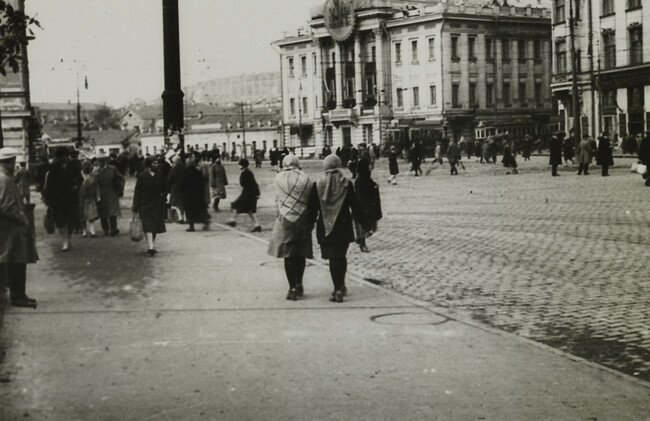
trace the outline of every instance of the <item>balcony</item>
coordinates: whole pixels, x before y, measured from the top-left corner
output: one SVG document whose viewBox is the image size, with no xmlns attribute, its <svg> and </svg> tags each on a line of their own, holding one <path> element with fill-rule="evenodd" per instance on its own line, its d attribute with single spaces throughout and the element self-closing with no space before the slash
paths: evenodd
<svg viewBox="0 0 650 421">
<path fill-rule="evenodd" d="M 356 127 L 358 123 L 358 116 L 356 110 L 353 108 L 337 108 L 329 111 L 328 120 L 337 127 L 342 124 L 351 124 Z"/>
</svg>

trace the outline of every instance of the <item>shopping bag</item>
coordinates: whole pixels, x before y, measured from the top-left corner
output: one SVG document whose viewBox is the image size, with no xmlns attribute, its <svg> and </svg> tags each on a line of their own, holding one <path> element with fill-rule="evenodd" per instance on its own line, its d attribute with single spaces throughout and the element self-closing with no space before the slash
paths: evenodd
<svg viewBox="0 0 650 421">
<path fill-rule="evenodd" d="M 48 207 L 46 213 L 44 217 L 43 224 L 45 230 L 47 234 L 54 234 L 56 229 L 55 227 L 55 223 L 53 213 L 53 209 L 50 207 Z"/>
<path fill-rule="evenodd" d="M 642 175 L 646 173 L 647 171 L 647 166 L 643 164 L 639 163 L 638 165 L 637 163 L 637 169 L 636 167 L 637 173 Z"/>
<path fill-rule="evenodd" d="M 130 224 L 130 237 L 132 241 L 137 242 L 142 241 L 144 236 L 143 234 L 142 225 L 141 221 L 136 217 L 134 217 Z"/>
</svg>

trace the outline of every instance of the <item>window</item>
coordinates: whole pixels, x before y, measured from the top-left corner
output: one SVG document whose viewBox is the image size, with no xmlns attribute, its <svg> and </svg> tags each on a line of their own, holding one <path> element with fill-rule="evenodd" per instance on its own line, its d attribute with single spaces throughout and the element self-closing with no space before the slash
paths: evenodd
<svg viewBox="0 0 650 421">
<path fill-rule="evenodd" d="M 493 59 L 494 57 L 493 44 L 493 39 L 491 38 L 485 38 L 485 49 L 486 59 Z"/>
<path fill-rule="evenodd" d="M 534 60 L 541 60 L 542 58 L 542 44 L 541 40 L 537 39 L 533 41 L 533 48 Z"/>
<path fill-rule="evenodd" d="M 474 61 L 476 60 L 475 47 L 476 41 L 476 37 L 469 36 L 468 41 L 468 56 L 469 60 Z"/>
<path fill-rule="evenodd" d="M 308 103 L 308 99 L 307 97 L 303 97 L 302 100 L 302 114 L 308 114 L 309 110 Z"/>
<path fill-rule="evenodd" d="M 293 57 L 289 57 L 288 59 L 289 73 L 289 77 L 293 78 L 295 75 L 294 70 L 295 72 L 294 65 L 294 61 Z"/>
<path fill-rule="evenodd" d="M 615 13 L 614 6 L 614 0 L 602 0 L 602 14 L 603 16 L 613 14 Z"/>
<path fill-rule="evenodd" d="M 458 41 L 459 37 L 456 35 L 452 35 L 451 38 L 451 55 L 452 61 L 457 61 L 459 60 L 458 51 Z"/>
<path fill-rule="evenodd" d="M 535 103 L 538 104 L 542 104 L 542 83 L 540 82 L 536 82 L 534 88 Z"/>
<path fill-rule="evenodd" d="M 418 41 L 416 40 L 412 40 L 411 43 L 411 55 L 412 63 L 418 63 Z"/>
<path fill-rule="evenodd" d="M 510 52 L 509 45 L 510 41 L 508 39 L 504 39 L 503 41 L 502 39 L 502 57 L 503 61 L 509 61 L 510 59 Z"/>
<path fill-rule="evenodd" d="M 429 38 L 428 41 L 428 54 L 429 60 L 435 60 L 435 38 Z"/>
<path fill-rule="evenodd" d="M 566 73 L 567 69 L 566 54 L 566 44 L 565 40 L 560 42 L 556 43 L 556 57 L 557 73 L 561 74 Z"/>
<path fill-rule="evenodd" d="M 399 64 L 400 62 L 401 64 L 401 43 L 398 42 L 394 44 L 395 50 L 395 62 Z"/>
<path fill-rule="evenodd" d="M 295 116 L 295 100 L 296 99 L 292 98 L 290 100 L 290 114 L 291 116 Z"/>
<path fill-rule="evenodd" d="M 397 88 L 396 94 L 397 106 L 398 107 L 403 107 L 403 89 L 401 88 Z"/>
<path fill-rule="evenodd" d="M 564 22 L 566 19 L 565 6 L 565 0 L 556 0 L 555 7 L 555 23 L 557 23 Z"/>
<path fill-rule="evenodd" d="M 461 106 L 459 100 L 459 84 L 452 84 L 452 107 L 455 108 L 460 108 Z"/>
<path fill-rule="evenodd" d="M 300 59 L 301 71 L 301 75 L 303 76 L 307 76 L 307 57 L 305 56 L 301 56 Z"/>
<path fill-rule="evenodd" d="M 510 89 L 511 91 L 511 86 L 509 82 L 503 82 L 503 101 L 507 106 L 511 104 L 511 94 Z"/>
<path fill-rule="evenodd" d="M 641 64 L 643 61 L 642 35 L 642 26 L 635 26 L 630 29 L 629 33 L 630 65 Z"/>
<path fill-rule="evenodd" d="M 316 74 L 317 72 L 317 58 L 316 53 L 313 53 L 312 56 L 312 60 L 313 74 Z"/>
<path fill-rule="evenodd" d="M 526 40 L 519 40 L 517 41 L 518 53 L 518 58 L 519 62 L 523 62 L 527 59 L 526 48 Z"/>
<path fill-rule="evenodd" d="M 616 48 L 615 35 L 613 31 L 608 31 L 604 36 L 605 61 L 604 65 L 605 69 L 610 69 L 616 67 Z"/>
<path fill-rule="evenodd" d="M 494 88 L 493 83 L 486 83 L 486 104 L 489 105 L 493 105 L 494 103 Z"/>
<path fill-rule="evenodd" d="M 412 90 L 413 107 L 419 107 L 419 87 L 413 87 Z"/>
<path fill-rule="evenodd" d="M 478 103 L 477 102 L 476 87 L 476 83 L 470 83 L 469 86 L 469 98 L 470 106 L 473 106 Z"/>
<path fill-rule="evenodd" d="M 520 82 L 519 85 L 519 92 L 518 90 L 519 97 L 519 101 L 521 105 L 527 104 L 526 103 L 526 82 Z"/>
<path fill-rule="evenodd" d="M 602 93 L 602 101 L 603 107 L 605 110 L 609 110 L 608 109 L 613 111 L 616 107 L 616 90 L 603 90 Z"/>
<path fill-rule="evenodd" d="M 641 0 L 627 0 L 627 8 L 628 10 L 633 9 L 640 8 L 642 7 L 641 2 Z"/>
<path fill-rule="evenodd" d="M 430 85 L 430 105 L 435 106 L 436 106 L 437 102 L 437 95 L 436 86 L 434 85 Z"/>
</svg>

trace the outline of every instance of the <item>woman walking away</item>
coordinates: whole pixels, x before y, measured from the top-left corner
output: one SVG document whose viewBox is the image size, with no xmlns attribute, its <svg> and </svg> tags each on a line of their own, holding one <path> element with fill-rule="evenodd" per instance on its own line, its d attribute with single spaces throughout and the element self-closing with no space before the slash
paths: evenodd
<svg viewBox="0 0 650 421">
<path fill-rule="evenodd" d="M 216 158 L 210 169 L 210 186 L 212 191 L 213 201 L 212 207 L 215 212 L 219 212 L 219 206 L 220 200 L 226 198 L 226 187 L 228 183 L 226 172 L 224 167 L 221 162 L 222 159 Z"/>
<path fill-rule="evenodd" d="M 294 155 L 287 155 L 283 161 L 283 170 L 279 172 L 275 178 L 276 202 L 277 215 L 268 250 L 269 255 L 279 258 L 284 258 L 284 266 L 289 286 L 287 300 L 296 300 L 303 295 L 304 291 L 302 282 L 307 258 L 312 259 L 313 255 L 311 233 L 314 223 L 308 219 L 306 212 L 310 193 L 313 185 L 309 178 L 301 169 L 299 159 Z"/>
<path fill-rule="evenodd" d="M 390 175 L 388 181 L 388 182 L 396 186 L 396 177 L 399 173 L 398 161 L 398 157 L 395 146 L 391 146 L 390 150 L 389 159 L 389 171 Z"/>
<path fill-rule="evenodd" d="M 181 156 L 175 155 L 172 159 L 172 167 L 168 176 L 167 183 L 170 193 L 170 197 L 169 204 L 171 208 L 176 215 L 176 221 L 181 224 L 185 223 L 185 213 L 183 203 L 183 193 L 182 189 L 183 183 L 183 178 L 185 171 L 185 167 Z"/>
<path fill-rule="evenodd" d="M 508 168 L 512 168 L 512 174 L 518 174 L 516 159 L 512 153 L 511 148 L 508 144 L 504 148 L 502 162 L 504 167 Z M 506 174 L 510 174 L 509 170 Z"/>
<path fill-rule="evenodd" d="M 341 172 L 341 160 L 335 155 L 330 155 L 324 159 L 325 174 L 314 184 L 310 195 L 308 209 L 309 221 L 316 221 L 316 230 L 317 240 L 320 245 L 322 259 L 329 259 L 329 268 L 334 287 L 330 300 L 334 302 L 343 302 L 343 297 L 347 292 L 345 281 L 347 266 L 346 254 L 350 243 L 354 241 L 353 216 L 361 223 L 364 229 L 370 230 L 365 221 L 358 219 L 359 213 L 358 201 L 352 183 Z"/>
<path fill-rule="evenodd" d="M 148 248 L 147 253 L 152 256 L 157 253 L 155 246 L 156 235 L 166 232 L 165 222 L 167 189 L 164 177 L 158 169 L 158 161 L 148 156 L 144 161 L 145 168 L 137 177 L 132 206 L 132 212 L 138 215 L 148 244 Z"/>
<path fill-rule="evenodd" d="M 100 201 L 98 205 L 98 211 L 100 218 L 100 222 L 105 235 L 115 236 L 120 233 L 117 224 L 117 218 L 121 216 L 121 210 L 119 198 L 123 196 L 125 182 L 123 177 L 115 167 L 109 163 L 109 157 L 101 153 L 98 157 L 99 165 L 97 172 L 96 179 L 99 187 Z"/>
<path fill-rule="evenodd" d="M 354 183 L 354 187 L 357 195 L 361 217 L 369 226 L 368 230 L 364 229 L 359 222 L 355 220 L 355 227 L 357 234 L 356 241 L 362 252 L 369 252 L 366 241 L 377 229 L 377 222 L 382 218 L 382 214 L 379 188 L 375 181 L 371 178 L 371 170 L 368 160 L 362 159 L 357 163 L 358 172 L 358 176 Z"/>
<path fill-rule="evenodd" d="M 256 217 L 257 205 L 257 201 L 260 195 L 259 187 L 252 172 L 248 169 L 249 163 L 247 159 L 240 159 L 239 164 L 241 172 L 240 179 L 240 184 L 242 187 L 242 191 L 240 195 L 235 201 L 231 203 L 232 211 L 232 215 L 230 220 L 226 224 L 232 227 L 236 227 L 236 220 L 238 215 L 242 213 L 247 213 L 254 224 L 254 228 L 250 232 L 261 232 L 261 227 Z"/>
<path fill-rule="evenodd" d="M 207 183 L 201 171 L 198 167 L 199 161 L 202 158 L 198 152 L 190 152 L 186 161 L 186 167 L 181 185 L 183 193 L 183 204 L 189 226 L 187 232 L 195 232 L 195 223 L 202 223 L 204 232 L 210 229 L 210 216 L 207 211 L 209 203 L 209 197 L 206 196 L 205 184 Z"/>
<path fill-rule="evenodd" d="M 601 176 L 609 176 L 608 171 L 609 166 L 614 166 L 612 150 L 612 146 L 607 135 L 603 134 L 599 139 L 597 150 L 597 165 L 601 165 Z"/>
<path fill-rule="evenodd" d="M 99 218 L 97 207 L 97 203 L 99 199 L 99 190 L 92 162 L 88 160 L 84 160 L 81 164 L 83 180 L 79 191 L 80 201 L 80 211 L 82 227 L 82 236 L 95 238 L 96 234 L 94 226 L 94 221 Z"/>
</svg>

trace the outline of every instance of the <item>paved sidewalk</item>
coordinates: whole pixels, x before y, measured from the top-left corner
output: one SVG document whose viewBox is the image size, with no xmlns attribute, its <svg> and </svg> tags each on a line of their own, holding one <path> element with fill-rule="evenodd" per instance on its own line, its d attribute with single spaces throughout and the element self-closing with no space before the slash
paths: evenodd
<svg viewBox="0 0 650 421">
<path fill-rule="evenodd" d="M 331 285 L 327 269 L 315 261 L 306 269 L 306 298 L 295 303 L 284 299 L 287 288 L 281 261 L 267 257 L 265 241 L 219 225 L 209 232 L 186 233 L 183 226 L 172 224 L 158 242 L 159 254 L 151 259 L 143 253 L 144 244 L 134 244 L 125 236 L 75 241 L 74 251 L 61 255 L 55 236 L 39 236 L 40 263 L 29 267 L 30 293 L 39 299 L 39 310 L 8 309 L 1 335 L 8 351 L 0 371 L 0 419 L 69 420 L 306 420 L 642 420 L 650 419 L 646 408 L 650 406 L 650 388 L 643 382 L 602 368 L 516 336 L 458 320 L 440 309 L 381 289 L 353 278 L 348 280 L 351 295 L 342 305 L 328 302 Z"/>
</svg>

